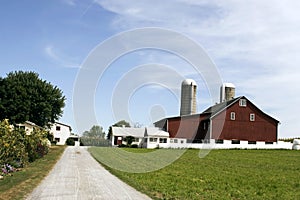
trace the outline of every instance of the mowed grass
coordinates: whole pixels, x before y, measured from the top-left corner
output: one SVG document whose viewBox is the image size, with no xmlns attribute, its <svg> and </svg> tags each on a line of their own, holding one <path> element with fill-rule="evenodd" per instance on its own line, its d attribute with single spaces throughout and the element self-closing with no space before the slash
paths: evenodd
<svg viewBox="0 0 300 200">
<path fill-rule="evenodd" d="M 42 158 L 37 160 L 33 163 L 29 163 L 26 167 L 21 169 L 21 171 L 16 172 L 11 175 L 13 176 L 6 177 L 2 180 L 0 180 L 0 200 L 10 200 L 24 199 L 26 195 L 30 193 L 42 181 L 45 176 L 47 176 L 50 171 L 56 163 L 61 156 L 65 148 L 64 146 L 54 146 L 50 148 L 50 149 L 48 154 Z"/>
<path fill-rule="evenodd" d="M 109 171 L 130 185 L 154 199 L 300 199 L 300 151 L 282 150 L 212 150 L 205 158 L 199 158 L 199 150 L 187 150 L 181 157 L 170 165 L 157 171 L 146 173 L 128 173 L 116 170 L 105 166 Z M 110 151 L 106 148 L 98 148 L 94 147 L 90 149 L 91 154 L 98 160 L 103 159 L 103 153 L 108 154 Z M 142 149 L 126 149 L 129 151 L 139 153 L 144 153 L 148 150 Z M 104 155 L 114 157 L 114 151 L 109 155 Z"/>
</svg>

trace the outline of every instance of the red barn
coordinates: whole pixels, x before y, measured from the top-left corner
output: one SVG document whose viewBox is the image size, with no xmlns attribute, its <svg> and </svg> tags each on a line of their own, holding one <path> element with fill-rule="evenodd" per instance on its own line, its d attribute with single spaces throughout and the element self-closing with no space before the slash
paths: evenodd
<svg viewBox="0 0 300 200">
<path fill-rule="evenodd" d="M 252 142 L 260 141 L 269 142 L 277 142 L 278 126 L 279 121 L 273 118 L 262 111 L 244 96 L 242 96 L 210 107 L 203 112 L 199 114 L 180 116 L 176 117 L 166 118 L 154 123 L 155 126 L 161 128 L 169 133 L 171 138 L 186 138 L 188 142 L 197 143 L 201 143 L 211 139 L 215 139 L 217 143 L 221 143 L 225 140 L 230 140 L 238 142 L 241 140 Z"/>
</svg>

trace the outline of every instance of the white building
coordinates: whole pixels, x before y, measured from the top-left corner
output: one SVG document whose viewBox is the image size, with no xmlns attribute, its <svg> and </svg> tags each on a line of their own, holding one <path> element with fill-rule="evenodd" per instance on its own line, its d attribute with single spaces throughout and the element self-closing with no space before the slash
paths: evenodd
<svg viewBox="0 0 300 200">
<path fill-rule="evenodd" d="M 133 139 L 132 145 L 138 145 L 138 147 L 151 148 L 161 147 L 164 148 L 168 146 L 169 140 L 169 133 L 161 130 L 160 129 L 155 127 L 151 128 L 140 128 L 120 127 L 112 127 L 112 144 L 113 146 L 117 146 L 123 144 L 127 145 L 126 144 L 126 140 L 125 142 L 126 137 L 130 136 L 134 138 Z"/>
<path fill-rule="evenodd" d="M 50 133 L 52 133 L 54 137 L 54 139 L 57 143 L 55 144 L 60 145 L 65 145 L 66 140 L 71 136 L 71 132 L 72 130 L 71 126 L 58 122 L 56 122 L 51 126 L 50 131 Z"/>
</svg>

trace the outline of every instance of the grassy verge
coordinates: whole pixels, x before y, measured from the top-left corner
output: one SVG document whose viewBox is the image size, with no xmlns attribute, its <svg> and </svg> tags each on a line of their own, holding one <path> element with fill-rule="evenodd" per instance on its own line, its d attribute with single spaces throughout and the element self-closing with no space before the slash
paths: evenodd
<svg viewBox="0 0 300 200">
<path fill-rule="evenodd" d="M 21 169 L 21 171 L 13 173 L 11 177 L 5 177 L 4 180 L 0 180 L 0 199 L 6 200 L 13 199 L 13 200 L 18 199 L 22 199 L 36 187 L 39 186 L 38 185 L 49 172 L 51 170 L 62 154 L 65 148 L 66 147 L 60 146 L 54 146 L 50 148 L 49 153 L 45 156 L 43 158 L 39 159 L 32 163 L 29 163 L 25 168 Z"/>
<path fill-rule="evenodd" d="M 199 150 L 187 150 L 181 157 L 170 165 L 157 171 L 146 173 L 127 173 L 104 166 L 111 172 L 130 185 L 154 199 L 300 199 L 300 167 L 299 163 L 300 159 L 300 151 L 282 150 L 213 150 L 203 159 L 198 158 Z M 90 151 L 97 160 L 100 160 L 101 152 L 109 153 L 109 151 L 99 148 L 91 148 Z M 132 149 L 130 151 L 142 153 L 146 150 Z M 114 157 L 113 152 L 110 156 Z"/>
</svg>

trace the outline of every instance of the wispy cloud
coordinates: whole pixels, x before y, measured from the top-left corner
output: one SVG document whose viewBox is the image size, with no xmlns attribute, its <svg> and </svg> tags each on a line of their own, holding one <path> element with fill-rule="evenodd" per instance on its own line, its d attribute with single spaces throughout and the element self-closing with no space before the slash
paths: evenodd
<svg viewBox="0 0 300 200">
<path fill-rule="evenodd" d="M 264 109 L 281 120 L 285 135 L 293 135 L 295 131 L 290 124 L 297 124 L 297 119 L 288 116 L 300 110 L 300 108 L 295 107 L 295 102 L 300 102 L 300 96 L 294 92 L 300 90 L 300 73 L 299 69 L 300 63 L 300 15 L 299 11 L 300 2 L 292 0 L 288 1 L 273 0 L 269 1 L 252 0 L 240 1 L 228 0 L 224 1 L 210 0 L 199 1 L 197 0 L 149 1 L 142 0 L 137 2 L 132 0 L 122 2 L 115 0 L 96 0 L 100 6 L 116 15 L 111 24 L 117 30 L 149 26 L 154 26 L 172 29 L 179 31 L 190 36 L 204 46 L 219 68 L 223 79 L 236 84 L 238 94 L 244 94 L 249 95 Z"/>
<path fill-rule="evenodd" d="M 62 0 L 63 2 L 71 6 L 75 6 L 76 4 L 76 2 L 75 4 L 76 0 Z"/>
<path fill-rule="evenodd" d="M 56 53 L 53 47 L 54 46 L 49 45 L 47 46 L 46 46 L 44 50 L 47 56 L 54 62 L 60 66 L 64 67 L 73 68 L 79 68 L 80 66 L 79 64 L 72 62 L 70 58 L 68 58 L 62 54 L 60 53 Z"/>
</svg>

